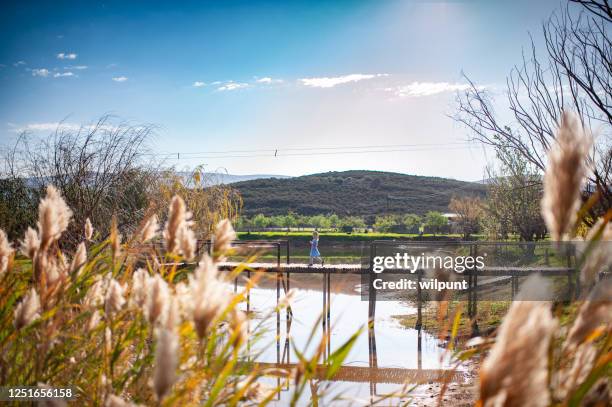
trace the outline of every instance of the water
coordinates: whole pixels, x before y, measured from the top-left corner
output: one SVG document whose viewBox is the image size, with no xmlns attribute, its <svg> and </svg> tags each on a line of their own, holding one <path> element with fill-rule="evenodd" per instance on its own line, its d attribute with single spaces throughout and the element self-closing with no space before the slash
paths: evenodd
<svg viewBox="0 0 612 407">
<path fill-rule="evenodd" d="M 367 404 L 373 397 L 401 390 L 402 382 L 408 377 L 418 377 L 421 383 L 431 380 L 423 377 L 433 370 L 446 370 L 450 368 L 449 359 L 444 350 L 444 344 L 435 337 L 421 330 L 402 327 L 394 316 L 416 314 L 416 308 L 411 304 L 400 301 L 381 301 L 376 304 L 376 317 L 373 331 L 367 331 L 368 302 L 362 300 L 356 288 L 360 281 L 359 276 L 331 275 L 330 307 L 331 337 L 330 346 L 331 353 L 360 328 L 364 329 L 344 363 L 336 381 L 319 383 L 319 389 L 329 386 L 321 402 L 327 406 L 338 393 L 350 398 L 356 405 Z M 282 311 L 279 316 L 273 312 L 276 305 L 276 282 L 264 280 L 251 291 L 249 307 L 254 317 L 251 326 L 261 322 L 263 317 L 271 312 L 271 317 L 264 320 L 266 332 L 261 340 L 250 346 L 257 362 L 276 364 L 294 364 L 297 360 L 297 355 L 287 341 L 288 322 L 286 312 Z M 293 318 L 289 321 L 289 334 L 298 350 L 305 351 L 308 357 L 322 338 L 324 328 L 319 318 L 323 309 L 323 276 L 314 274 L 291 274 L 291 287 L 298 290 L 292 305 Z M 277 405 L 286 405 L 294 389 L 286 387 L 277 401 Z M 309 404 L 310 388 L 306 388 L 300 404 Z M 306 345 L 311 332 L 316 324 L 315 334 L 309 349 Z M 277 385 L 277 380 L 271 379 L 269 385 Z M 345 405 L 347 401 L 336 401 L 340 405 Z M 372 376 L 371 372 L 378 373 L 379 377 Z M 279 338 L 277 342 L 277 320 Z"/>
</svg>

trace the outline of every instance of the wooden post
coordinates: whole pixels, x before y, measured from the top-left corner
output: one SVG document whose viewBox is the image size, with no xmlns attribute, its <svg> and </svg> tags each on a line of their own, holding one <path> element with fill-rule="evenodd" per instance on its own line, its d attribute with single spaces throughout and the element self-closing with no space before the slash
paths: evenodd
<svg viewBox="0 0 612 407">
<path fill-rule="evenodd" d="M 373 286 L 374 273 L 373 272 L 373 260 L 375 256 L 376 252 L 376 247 L 375 243 L 371 243 L 370 248 L 370 261 L 368 273 L 368 279 L 369 283 L 368 290 L 368 300 L 369 304 L 368 309 L 368 321 L 373 327 L 374 322 L 375 314 L 376 292 Z"/>
<path fill-rule="evenodd" d="M 421 288 L 422 272 L 419 270 L 417 270 L 417 320 L 415 325 L 415 329 L 419 330 L 419 333 L 422 326 L 422 292 Z"/>
<path fill-rule="evenodd" d="M 247 316 L 250 311 L 250 288 L 247 292 Z M 251 281 L 250 280 L 250 275 L 251 273 L 249 269 L 247 269 L 247 280 Z M 248 282 L 247 283 L 248 285 Z"/>
<path fill-rule="evenodd" d="M 331 272 L 327 272 L 327 316 L 326 314 L 327 319 L 328 339 L 327 338 L 328 355 L 332 354 L 331 353 Z"/>
<path fill-rule="evenodd" d="M 326 335 L 327 333 L 326 323 L 327 305 L 327 300 L 326 289 L 327 281 L 325 273 L 324 274 L 324 270 L 322 274 L 323 280 L 323 303 L 322 318 L 323 340 L 326 341 L 327 339 Z M 327 346 L 325 346 L 324 357 L 324 359 L 328 359 L 327 358 L 326 354 Z"/>
</svg>

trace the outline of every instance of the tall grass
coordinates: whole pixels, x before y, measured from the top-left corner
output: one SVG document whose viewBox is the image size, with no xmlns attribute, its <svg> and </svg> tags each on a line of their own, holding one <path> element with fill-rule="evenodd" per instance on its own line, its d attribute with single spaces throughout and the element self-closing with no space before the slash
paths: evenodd
<svg viewBox="0 0 612 407">
<path fill-rule="evenodd" d="M 182 199 L 176 195 L 172 200 L 166 222 L 162 231 L 155 215 L 145 220 L 133 235 L 122 237 L 113 221 L 108 239 L 94 242 L 102 233 L 93 229 L 89 220 L 83 226 L 83 239 L 71 257 L 62 248 L 62 236 L 71 221 L 72 213 L 56 189 L 49 185 L 45 198 L 40 201 L 37 228 L 29 228 L 18 251 L 10 245 L 4 232 L 0 232 L 0 381 L 4 386 L 71 386 L 77 390 L 79 405 L 101 405 L 120 406 L 132 403 L 151 405 L 210 405 L 265 404 L 276 397 L 282 386 L 264 386 L 262 378 L 280 378 L 293 384 L 292 403 L 296 403 L 316 372 L 313 366 L 322 363 L 326 339 L 307 357 L 302 351 L 294 370 L 264 369 L 249 361 L 247 343 L 262 339 L 264 323 L 252 321 L 239 307 L 258 278 L 250 280 L 242 291 L 234 293 L 227 289 L 226 279 L 217 269 L 217 262 L 232 252 L 231 242 L 236 236 L 229 221 L 221 221 L 214 232 L 212 255 L 204 254 L 190 273 L 179 265 L 195 257 L 196 242 L 192 228 L 193 220 Z M 339 367 L 356 338 L 356 334 L 327 359 L 330 375 Z M 282 299 L 277 308 L 287 307 L 290 299 Z M 240 267 L 227 278 L 234 278 L 244 270 Z"/>
<path fill-rule="evenodd" d="M 487 344 L 488 355 L 480 368 L 480 405 L 493 406 L 610 405 L 612 387 L 610 381 L 612 354 L 612 285 L 609 279 L 598 280 L 598 273 L 610 267 L 610 247 L 608 241 L 612 240 L 612 208 L 597 221 L 581 245 L 587 248 L 579 262 L 585 293 L 578 306 L 557 307 L 558 312 L 554 313 L 552 303 L 534 301 L 529 291 L 536 290 L 542 292 L 545 282 L 537 276 L 530 277 L 523 285 L 519 299 L 512 304 L 499 329 L 493 345 Z M 563 116 L 556 139 L 557 144 L 550 149 L 548 164 L 544 178 L 544 196 L 542 202 L 542 213 L 552 237 L 557 240 L 571 240 L 582 217 L 597 200 L 597 194 L 582 206 L 580 200 L 581 186 L 585 180 L 587 155 L 592 142 L 590 135 L 585 133 L 578 117 L 566 112 Z"/>
</svg>

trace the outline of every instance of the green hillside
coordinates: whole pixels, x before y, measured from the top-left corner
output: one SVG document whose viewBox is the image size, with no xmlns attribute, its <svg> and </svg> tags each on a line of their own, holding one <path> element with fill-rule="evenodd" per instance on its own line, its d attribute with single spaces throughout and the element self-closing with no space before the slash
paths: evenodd
<svg viewBox="0 0 612 407">
<path fill-rule="evenodd" d="M 267 215 L 280 215 L 292 211 L 298 214 L 307 215 L 334 213 L 341 215 L 351 215 L 364 216 L 388 213 L 410 213 L 423 214 L 431 209 L 447 213 L 449 202 L 452 196 L 485 196 L 485 185 L 442 178 L 416 176 L 397 173 L 370 171 L 346 171 L 344 172 L 332 172 L 282 179 L 275 178 L 251 180 L 232 184 L 242 195 L 244 202 L 243 214 L 250 216 L 260 213 Z"/>
</svg>

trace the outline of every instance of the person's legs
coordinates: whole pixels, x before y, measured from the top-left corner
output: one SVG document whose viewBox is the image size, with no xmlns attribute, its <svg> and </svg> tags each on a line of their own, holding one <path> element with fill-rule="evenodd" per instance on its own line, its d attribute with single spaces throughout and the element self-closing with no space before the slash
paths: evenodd
<svg viewBox="0 0 612 407">
<path fill-rule="evenodd" d="M 311 256 L 310 255 L 309 262 L 308 266 L 312 266 L 313 264 L 314 258 L 315 257 Z"/>
</svg>

